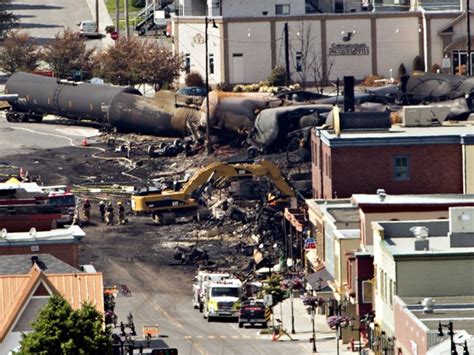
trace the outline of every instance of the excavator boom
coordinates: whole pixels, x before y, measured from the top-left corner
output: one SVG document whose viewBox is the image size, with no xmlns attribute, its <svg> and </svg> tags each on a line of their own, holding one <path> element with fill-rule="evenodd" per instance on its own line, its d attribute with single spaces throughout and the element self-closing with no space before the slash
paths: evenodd
<svg viewBox="0 0 474 355">
<path fill-rule="evenodd" d="M 185 209 L 196 209 L 198 205 L 196 200 L 206 185 L 213 181 L 219 180 L 223 183 L 240 178 L 265 177 L 269 178 L 280 192 L 281 197 L 295 197 L 295 192 L 275 164 L 268 160 L 261 160 L 251 163 L 234 163 L 218 162 L 212 163 L 198 170 L 178 191 L 170 190 L 166 190 L 159 192 L 151 192 L 147 194 L 141 193 L 132 195 L 132 210 L 136 212 L 152 212 L 155 214 L 161 211 L 175 211 Z"/>
</svg>

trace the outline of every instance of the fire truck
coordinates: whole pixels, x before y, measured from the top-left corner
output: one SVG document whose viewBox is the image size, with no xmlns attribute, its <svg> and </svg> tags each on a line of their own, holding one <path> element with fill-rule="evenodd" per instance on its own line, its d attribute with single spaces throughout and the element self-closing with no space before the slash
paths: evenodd
<svg viewBox="0 0 474 355">
<path fill-rule="evenodd" d="M 69 189 L 66 185 L 57 185 L 55 186 L 40 186 L 42 191 L 48 194 L 48 204 L 52 205 L 58 208 L 61 212 L 61 218 L 56 222 L 63 225 L 72 223 L 73 221 L 76 205 L 76 200 L 75 196 Z"/>
<path fill-rule="evenodd" d="M 199 309 L 203 313 L 204 303 L 204 294 L 206 285 L 211 283 L 228 279 L 232 276 L 228 273 L 222 272 L 210 272 L 203 270 L 199 270 L 195 278 L 196 281 L 193 285 L 193 305 L 195 309 Z"/>
<path fill-rule="evenodd" d="M 224 280 L 207 283 L 204 288 L 203 303 L 203 317 L 210 322 L 215 318 L 233 318 L 238 319 L 241 304 L 242 294 L 242 282 L 238 279 L 229 278 Z"/>
</svg>

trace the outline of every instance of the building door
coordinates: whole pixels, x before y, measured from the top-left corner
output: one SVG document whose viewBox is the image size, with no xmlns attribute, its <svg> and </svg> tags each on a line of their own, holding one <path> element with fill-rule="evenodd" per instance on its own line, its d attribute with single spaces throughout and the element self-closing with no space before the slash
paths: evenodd
<svg viewBox="0 0 474 355">
<path fill-rule="evenodd" d="M 232 55 L 231 82 L 232 84 L 244 83 L 244 71 L 243 54 L 241 53 L 235 53 Z"/>
</svg>

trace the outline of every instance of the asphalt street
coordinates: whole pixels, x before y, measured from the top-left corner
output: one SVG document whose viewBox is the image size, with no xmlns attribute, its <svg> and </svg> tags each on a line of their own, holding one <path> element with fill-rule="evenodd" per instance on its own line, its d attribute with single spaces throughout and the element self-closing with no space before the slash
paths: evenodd
<svg viewBox="0 0 474 355">
<path fill-rule="evenodd" d="M 130 228 L 118 227 L 111 229 L 101 225 L 93 228 L 86 228 L 87 238 L 81 246 L 81 262 L 88 263 L 92 261 L 98 271 L 103 272 L 106 285 L 127 284 L 132 292 L 132 297 L 118 296 L 116 310 L 119 320 L 127 324 L 127 315 L 132 311 L 137 333 L 136 341 L 143 339 L 143 325 L 158 325 L 161 337 L 153 340 L 152 347 L 168 346 L 178 348 L 181 355 L 204 354 L 214 355 L 241 354 L 311 354 L 309 343 L 305 340 L 292 341 L 283 338 L 278 342 L 272 342 L 267 335 L 259 335 L 259 328 L 249 328 L 239 329 L 237 322 L 218 321 L 208 322 L 198 310 L 194 309 L 191 302 L 193 266 L 171 265 L 169 253 L 161 261 L 156 259 L 148 248 L 150 256 L 145 255 L 146 251 L 137 245 L 157 241 L 165 231 L 151 224 L 139 233 L 134 225 L 147 226 L 147 217 L 134 217 Z M 19 164 L 10 157 L 29 155 L 30 163 L 24 162 L 25 168 L 34 170 L 35 165 L 42 164 L 60 179 L 65 179 L 60 183 L 67 183 L 68 174 L 57 169 L 66 169 L 66 164 L 78 163 L 78 159 L 56 153 L 74 146 L 78 146 L 78 156 L 85 154 L 81 142 L 86 137 L 92 142 L 98 132 L 95 128 L 59 125 L 49 119 L 44 123 L 8 123 L 1 114 L 0 119 L 0 164 Z M 54 164 L 43 157 L 45 152 L 52 151 L 61 161 Z M 38 158 L 34 153 L 42 150 L 42 157 Z"/>
<path fill-rule="evenodd" d="M 84 20 L 94 20 L 96 16 L 91 13 L 91 11 L 86 0 L 44 0 L 40 1 L 28 0 L 15 0 L 11 6 L 12 11 L 18 18 L 19 22 L 16 28 L 22 32 L 26 32 L 40 45 L 44 45 L 54 38 L 57 33 L 69 29 L 75 31 L 79 30 L 77 23 Z M 107 36 L 102 39 L 93 39 L 87 40 L 87 47 L 101 50 L 105 44 L 110 40 Z M 100 31 L 103 33 L 104 27 L 100 24 Z"/>
</svg>

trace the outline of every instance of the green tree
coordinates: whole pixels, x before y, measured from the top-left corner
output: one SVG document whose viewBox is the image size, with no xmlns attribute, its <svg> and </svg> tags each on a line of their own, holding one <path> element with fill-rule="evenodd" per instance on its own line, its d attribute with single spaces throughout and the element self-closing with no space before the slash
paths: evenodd
<svg viewBox="0 0 474 355">
<path fill-rule="evenodd" d="M 81 309 L 74 311 L 65 299 L 58 295 L 53 295 L 39 313 L 37 319 L 32 323 L 33 331 L 27 334 L 22 334 L 21 347 L 19 354 L 60 355 L 111 354 L 110 328 L 103 329 L 103 323 L 102 316 L 92 305 L 87 303 L 83 304 Z"/>
<path fill-rule="evenodd" d="M 272 275 L 272 276 L 268 281 L 266 285 L 263 288 L 264 293 L 268 295 L 271 294 L 272 296 L 273 304 L 274 306 L 281 302 L 285 299 L 287 298 L 287 291 L 282 288 L 281 285 L 282 278 L 280 276 L 276 275 Z"/>
<path fill-rule="evenodd" d="M 0 38 L 2 38 L 10 31 L 13 26 L 17 21 L 17 17 L 10 11 L 8 11 L 11 5 L 11 0 L 0 0 Z"/>
<path fill-rule="evenodd" d="M 128 38 L 124 37 L 118 39 L 115 43 L 115 45 L 102 52 L 97 59 L 96 74 L 104 78 L 108 82 L 118 85 L 135 85 L 140 83 L 140 77 L 138 74 L 136 67 L 136 63 L 141 52 L 142 43 L 134 37 Z"/>
<path fill-rule="evenodd" d="M 58 33 L 53 41 L 46 45 L 42 54 L 42 58 L 59 78 L 64 78 L 73 75 L 74 72 L 80 71 L 84 73 L 89 73 L 93 70 L 94 62 L 93 57 L 94 49 L 87 49 L 85 40 L 79 37 L 78 33 L 72 31 L 68 29 L 62 33 Z"/>
<path fill-rule="evenodd" d="M 40 53 L 37 45 L 26 33 L 10 32 L 6 37 L 4 41 L 2 50 L 0 52 L 0 65 L 4 71 L 10 74 L 19 71 L 31 72 L 38 67 L 40 57 Z"/>
</svg>

